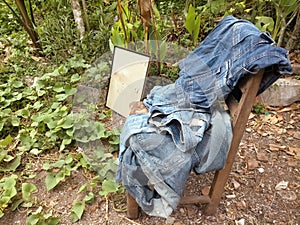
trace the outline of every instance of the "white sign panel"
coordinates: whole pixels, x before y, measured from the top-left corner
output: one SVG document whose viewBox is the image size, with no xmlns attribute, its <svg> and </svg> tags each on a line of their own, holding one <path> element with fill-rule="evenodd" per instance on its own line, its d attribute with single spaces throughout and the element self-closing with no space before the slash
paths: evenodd
<svg viewBox="0 0 300 225">
<path fill-rule="evenodd" d="M 143 93 L 144 85 L 150 59 L 150 56 L 139 53 L 123 48 L 119 47 L 115 47 L 114 51 L 109 88 L 107 97 L 107 101 L 106 106 L 110 108 L 114 111 L 125 117 L 129 116 L 130 108 L 130 104 L 137 101 L 140 101 Z"/>
</svg>

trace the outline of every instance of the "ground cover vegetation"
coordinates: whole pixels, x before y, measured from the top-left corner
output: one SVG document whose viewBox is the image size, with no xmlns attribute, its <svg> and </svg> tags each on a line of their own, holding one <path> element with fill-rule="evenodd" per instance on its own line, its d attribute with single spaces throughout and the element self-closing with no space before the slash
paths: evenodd
<svg viewBox="0 0 300 225">
<path fill-rule="evenodd" d="M 4 218 L 7 212 L 19 209 L 26 211 L 26 224 L 58 224 L 61 219 L 52 209 L 35 200 L 34 193 L 39 192 L 39 187 L 35 182 L 37 167 L 46 173 L 43 183 L 49 192 L 70 178 L 71 174 L 81 169 L 88 176 L 88 181 L 77 188 L 80 198 L 75 198 L 69 211 L 70 221 L 75 222 L 81 219 L 87 204 L 91 203 L 98 195 L 107 198 L 112 195 L 123 194 L 124 188 L 114 182 L 120 130 L 112 125 L 113 114 L 105 105 L 105 93 L 99 101 L 84 105 L 90 95 L 80 100 L 80 84 L 88 83 L 106 91 L 110 66 L 111 58 L 107 57 L 111 52 L 114 45 L 130 48 L 132 42 L 142 44 L 134 46 L 135 50 L 150 54 L 155 58 L 150 69 L 151 75 L 162 76 L 173 81 L 178 75 L 178 68 L 172 63 L 162 62 L 167 54 L 166 43 L 171 42 L 190 50 L 196 47 L 223 16 L 231 14 L 252 21 L 262 30 L 270 32 L 279 45 L 294 51 L 299 45 L 299 27 L 300 15 L 299 2 L 295 0 L 273 0 L 225 1 L 221 0 L 211 1 L 192 0 L 180 1 L 155 1 L 70 0 L 66 1 L 54 0 L 45 1 L 41 0 L 18 1 L 0 0 L 0 184 L 0 218 Z M 77 113 L 76 106 L 80 106 L 80 110 L 87 113 Z M 85 149 L 93 150 L 90 155 Z"/>
</svg>

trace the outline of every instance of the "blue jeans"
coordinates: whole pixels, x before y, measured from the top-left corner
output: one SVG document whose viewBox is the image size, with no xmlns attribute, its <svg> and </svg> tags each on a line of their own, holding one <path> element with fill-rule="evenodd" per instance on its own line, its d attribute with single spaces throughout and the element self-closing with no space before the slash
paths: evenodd
<svg viewBox="0 0 300 225">
<path fill-rule="evenodd" d="M 116 178 L 118 182 L 123 182 L 128 191 L 147 214 L 155 216 L 168 217 L 177 206 L 187 178 L 192 169 L 197 173 L 202 173 L 223 168 L 232 137 L 230 116 L 223 107 L 225 100 L 230 92 L 235 88 L 240 78 L 247 74 L 252 74 L 262 68 L 266 68 L 258 94 L 264 90 L 283 74 L 292 74 L 292 69 L 285 49 L 273 46 L 274 42 L 267 33 L 260 32 L 254 25 L 247 21 L 228 16 L 223 19 L 198 47 L 185 58 L 180 61 L 180 76 L 172 85 L 154 87 L 143 102 L 149 110 L 148 114 L 128 116 L 121 134 L 118 172 Z"/>
</svg>

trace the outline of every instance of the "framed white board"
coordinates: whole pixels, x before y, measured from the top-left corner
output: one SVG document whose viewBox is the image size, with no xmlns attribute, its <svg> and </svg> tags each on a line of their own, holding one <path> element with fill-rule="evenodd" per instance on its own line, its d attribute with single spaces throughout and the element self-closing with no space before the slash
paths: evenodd
<svg viewBox="0 0 300 225">
<path fill-rule="evenodd" d="M 143 95 L 144 86 L 149 64 L 150 60 L 150 56 L 132 51 L 127 49 L 115 46 L 114 49 L 112 66 L 111 70 L 111 74 L 108 93 L 107 95 L 106 106 L 112 109 L 112 110 L 125 117 L 129 116 L 130 108 L 130 104 L 137 101 L 140 101 Z"/>
</svg>

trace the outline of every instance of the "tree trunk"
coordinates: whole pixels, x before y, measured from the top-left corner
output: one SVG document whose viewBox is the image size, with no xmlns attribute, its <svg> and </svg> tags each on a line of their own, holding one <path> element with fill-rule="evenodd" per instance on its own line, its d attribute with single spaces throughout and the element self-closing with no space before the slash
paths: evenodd
<svg viewBox="0 0 300 225">
<path fill-rule="evenodd" d="M 72 8 L 73 13 L 75 21 L 77 25 L 77 27 L 80 32 L 80 39 L 82 40 L 84 36 L 85 32 L 84 22 L 82 16 L 80 5 L 78 0 L 71 0 Z"/>
<path fill-rule="evenodd" d="M 294 29 L 287 43 L 286 48 L 290 51 L 294 50 L 298 47 L 299 49 L 300 41 L 300 7 L 298 7 L 297 17 L 296 20 L 296 25 L 295 23 Z"/>
<path fill-rule="evenodd" d="M 28 15 L 24 1 L 25 0 L 17 0 L 15 1 L 17 6 L 20 11 L 22 18 L 22 23 L 26 31 L 29 35 L 33 43 L 34 47 L 40 50 L 41 48 L 40 44 L 38 42 L 39 39 L 37 33 L 35 32 L 33 24 Z"/>
</svg>

